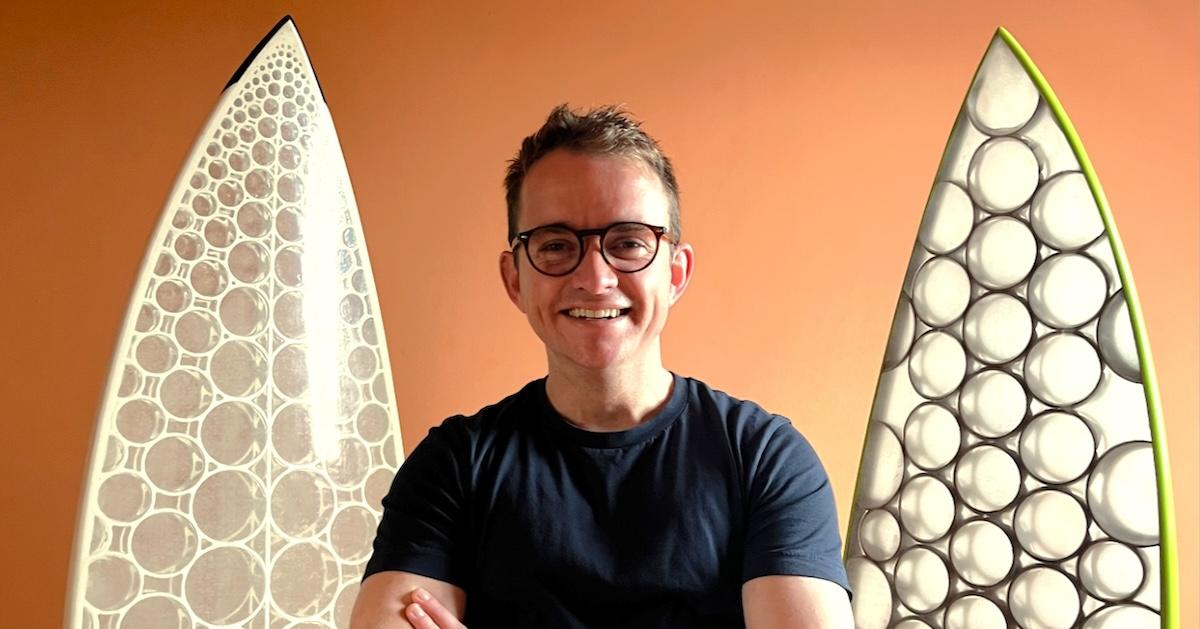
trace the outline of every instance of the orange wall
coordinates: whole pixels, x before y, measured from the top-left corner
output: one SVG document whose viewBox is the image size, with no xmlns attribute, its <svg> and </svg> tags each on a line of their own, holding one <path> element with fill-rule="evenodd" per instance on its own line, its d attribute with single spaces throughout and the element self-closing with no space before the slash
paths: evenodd
<svg viewBox="0 0 1200 629">
<path fill-rule="evenodd" d="M 329 99 L 353 180 L 378 282 L 407 451 L 447 414 L 473 411 L 544 372 L 541 347 L 503 295 L 494 264 L 504 233 L 501 176 L 505 161 L 554 104 L 626 103 L 667 147 L 682 182 L 685 234 L 696 246 L 698 270 L 690 291 L 675 311 L 664 343 L 668 366 L 790 416 L 823 454 L 843 513 L 850 502 L 862 437 L 895 300 L 932 177 L 959 104 L 996 25 L 1007 26 L 1037 61 L 1073 118 L 1109 196 L 1138 284 L 1161 379 L 1178 508 L 1185 626 L 1197 626 L 1198 432 L 1200 237 L 1199 9 L 1193 0 L 1154 3 L 1028 2 L 782 2 L 743 9 L 698 8 L 690 2 L 525 5 L 395 2 L 350 3 L 204 2 L 130 9 L 104 3 L 0 8 L 0 247 L 3 427 L 0 555 L 7 564 L 0 593 L 0 625 L 53 627 L 61 617 L 81 477 L 110 356 L 143 250 L 177 171 L 224 83 L 252 46 L 285 11 L 295 15 Z"/>
</svg>

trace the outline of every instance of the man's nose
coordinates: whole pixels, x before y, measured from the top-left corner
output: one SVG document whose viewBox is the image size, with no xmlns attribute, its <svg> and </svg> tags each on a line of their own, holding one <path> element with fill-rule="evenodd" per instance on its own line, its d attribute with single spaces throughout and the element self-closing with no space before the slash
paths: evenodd
<svg viewBox="0 0 1200 629">
<path fill-rule="evenodd" d="M 591 247 L 592 238 L 589 234 L 584 240 L 582 259 L 572 275 L 572 280 L 575 286 L 595 294 L 600 294 L 616 286 L 618 282 L 616 271 L 611 267 L 602 254 L 602 244 L 598 235 L 595 236 L 596 248 Z"/>
</svg>

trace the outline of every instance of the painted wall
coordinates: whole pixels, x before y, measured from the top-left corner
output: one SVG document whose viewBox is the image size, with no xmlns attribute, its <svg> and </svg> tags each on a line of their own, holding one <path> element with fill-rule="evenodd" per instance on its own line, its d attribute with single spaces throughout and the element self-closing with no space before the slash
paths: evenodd
<svg viewBox="0 0 1200 629">
<path fill-rule="evenodd" d="M 329 100 L 353 180 L 378 282 L 407 452 L 445 415 L 471 412 L 545 373 L 541 346 L 501 291 L 495 259 L 505 243 L 501 178 L 506 159 L 553 105 L 623 102 L 642 119 L 675 161 L 683 189 L 684 233 L 698 249 L 696 281 L 675 311 L 664 342 L 667 365 L 790 417 L 822 453 L 843 512 L 851 500 L 861 443 L 895 299 L 943 144 L 976 66 L 996 26 L 1007 26 L 1041 66 L 1080 132 L 1113 207 L 1139 289 L 1160 376 L 1176 491 L 1182 570 L 1183 626 L 1199 625 L 1197 564 L 1200 346 L 1200 7 L 1185 1 L 1141 3 L 781 2 L 734 10 L 687 2 L 566 4 L 356 3 L 209 2 L 175 6 L 5 5 L 0 12 L 0 246 L 3 436 L 0 440 L 0 554 L 6 561 L 0 599 L 5 626 L 49 627 L 60 622 L 79 493 L 99 397 L 139 261 L 173 180 L 225 81 L 257 41 L 285 11 L 295 15 Z"/>
</svg>

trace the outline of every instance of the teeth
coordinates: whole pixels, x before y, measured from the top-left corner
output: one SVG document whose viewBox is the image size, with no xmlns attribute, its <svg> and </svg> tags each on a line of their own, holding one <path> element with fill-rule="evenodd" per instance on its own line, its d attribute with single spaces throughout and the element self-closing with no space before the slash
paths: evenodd
<svg viewBox="0 0 1200 629">
<path fill-rule="evenodd" d="M 620 309 L 609 309 L 591 310 L 580 308 L 573 308 L 568 311 L 569 316 L 577 318 L 596 319 L 614 318 L 620 315 Z"/>
</svg>

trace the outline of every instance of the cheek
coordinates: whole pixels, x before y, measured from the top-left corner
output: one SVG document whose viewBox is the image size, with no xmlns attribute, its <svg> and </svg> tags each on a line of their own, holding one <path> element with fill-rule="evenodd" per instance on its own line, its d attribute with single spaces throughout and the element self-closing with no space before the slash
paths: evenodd
<svg viewBox="0 0 1200 629">
<path fill-rule="evenodd" d="M 625 294 L 640 304 L 643 316 L 656 318 L 664 316 L 664 312 L 670 303 L 670 285 L 665 275 L 661 277 L 655 277 L 652 281 L 637 283 L 631 283 L 624 288 Z"/>
<path fill-rule="evenodd" d="M 521 294 L 522 310 L 528 314 L 536 314 L 540 311 L 552 310 L 555 300 L 555 288 L 526 275 L 521 278 Z"/>
</svg>

